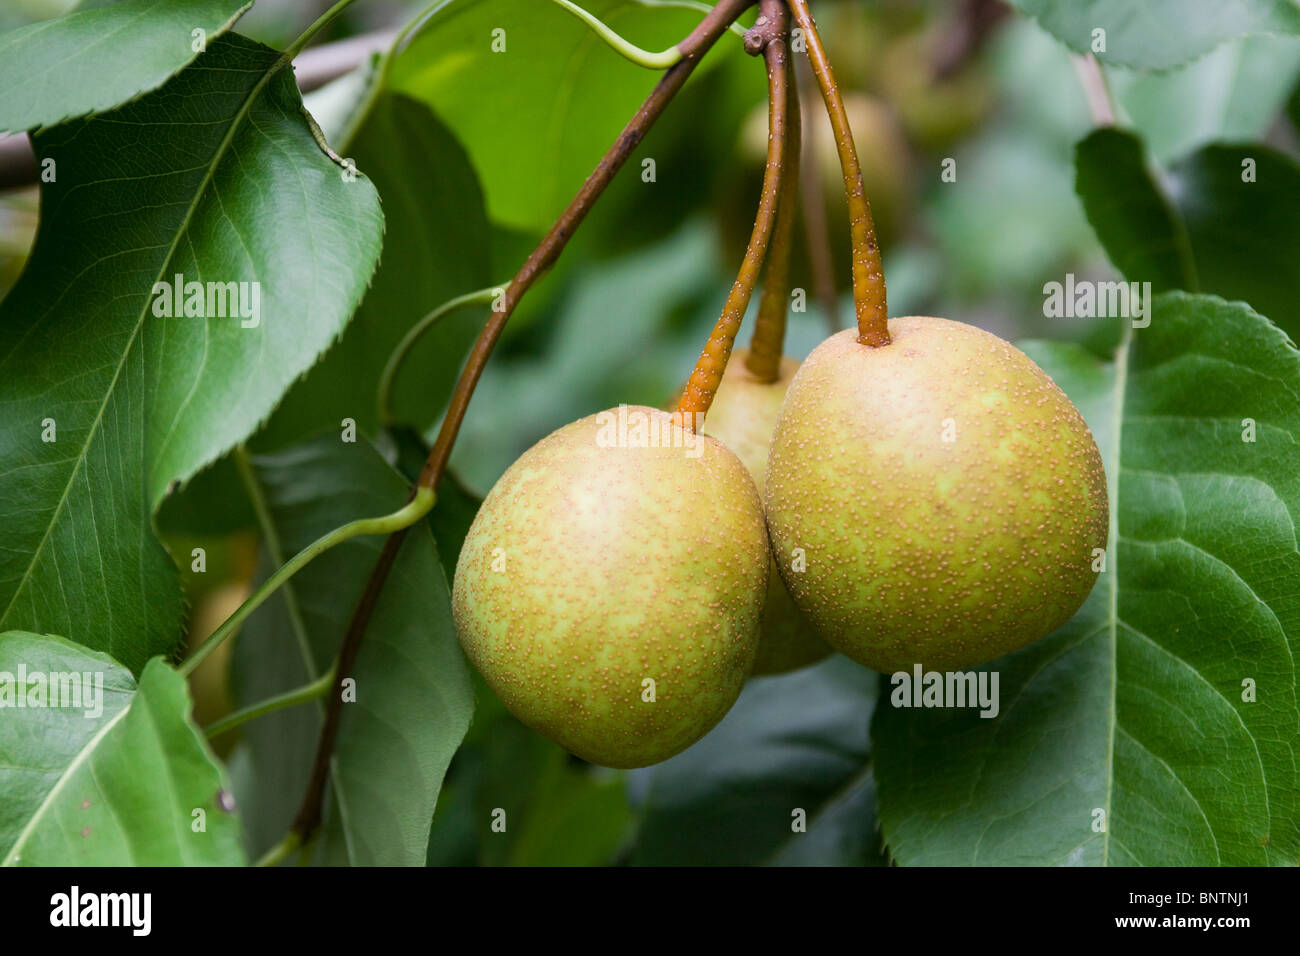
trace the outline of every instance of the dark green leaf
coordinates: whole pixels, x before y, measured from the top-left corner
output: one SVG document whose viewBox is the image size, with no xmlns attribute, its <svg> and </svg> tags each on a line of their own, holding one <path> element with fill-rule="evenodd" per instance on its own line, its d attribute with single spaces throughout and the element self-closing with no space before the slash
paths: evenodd
<svg viewBox="0 0 1300 956">
<path fill-rule="evenodd" d="M 1231 299 L 1243 299 L 1283 328 L 1294 339 L 1300 339 L 1300 298 L 1296 293 L 1295 270 L 1300 258 L 1300 166 L 1280 152 L 1258 144 L 1209 146 L 1171 168 L 1168 183 L 1191 241 L 1200 289 Z M 1254 181 L 1243 181 L 1246 161 L 1252 162 Z"/>
<path fill-rule="evenodd" d="M 184 679 L 158 658 L 149 662 L 137 687 L 129 671 L 105 654 L 93 652 L 61 638 L 11 631 L 0 635 L 0 705 L 6 709 L 0 725 L 0 856 L 3 865 L 111 866 L 238 865 L 244 861 L 225 776 L 190 719 L 191 705 Z M 46 689 L 43 706 L 31 706 L 42 683 Z M 75 688 L 81 696 L 54 698 L 55 686 L 61 696 Z M 16 695 L 25 695 L 26 707 L 15 710 Z"/>
<path fill-rule="evenodd" d="M 363 177 L 351 181 L 322 154 L 309 132 L 291 73 L 279 70 L 279 53 L 233 34 L 214 40 L 206 54 L 159 89 L 120 109 L 46 130 L 34 137 L 38 154 L 57 160 L 57 180 L 42 186 L 42 223 L 25 272 L 0 309 L 0 489 L 7 542 L 0 556 L 0 626 L 73 634 L 137 671 L 151 655 L 169 652 L 178 638 L 180 611 L 174 568 L 149 531 L 150 514 L 173 481 L 186 479 L 242 439 L 270 412 L 286 388 L 341 331 L 359 300 L 378 254 L 382 224 L 375 191 Z M 207 310 L 223 317 L 158 317 L 153 288 L 179 274 L 188 282 L 246 282 L 248 313 L 253 289 L 260 288 L 260 322 L 216 302 Z M 52 420 L 58 440 L 41 440 Z"/>
<path fill-rule="evenodd" d="M 362 865 L 424 865 L 430 825 L 444 773 L 469 724 L 474 701 L 467 668 L 451 620 L 449 592 L 428 527 L 420 522 L 409 532 L 371 621 L 355 667 L 356 703 L 345 703 L 334 760 L 329 828 L 317 852 L 324 860 Z M 319 677 L 329 666 L 383 542 L 382 538 L 356 538 L 322 555 L 285 585 L 244 627 L 235 649 L 232 680 L 238 704 L 244 706 Z M 408 486 L 369 445 L 327 437 L 255 461 L 274 527 L 276 565 L 329 530 L 356 518 L 387 513 L 401 506 Z M 272 714 L 245 727 L 250 773 L 236 782 L 252 790 L 238 791 L 254 848 L 260 853 L 284 835 L 303 793 L 319 730 L 322 704 Z"/>
<path fill-rule="evenodd" d="M 1154 291 L 1171 288 L 1210 292 L 1227 298 L 1244 299 L 1294 337 L 1300 336 L 1300 304 L 1293 285 L 1294 263 L 1300 259 L 1300 166 L 1284 155 L 1260 144 L 1206 147 L 1176 164 L 1165 179 L 1168 199 L 1144 164 L 1140 142 L 1130 133 L 1103 129 L 1080 142 L 1076 156 L 1078 191 L 1090 220 L 1114 265 L 1131 281 L 1152 281 Z"/>
<path fill-rule="evenodd" d="M 1195 269 L 1185 228 L 1156 184 L 1145 164 L 1141 142 L 1131 134 L 1112 128 L 1100 128 L 1078 143 L 1076 150 L 1076 191 L 1083 198 L 1090 223 L 1119 272 L 1132 281 L 1150 281 L 1154 292 L 1182 289 L 1196 291 Z"/>
<path fill-rule="evenodd" d="M 609 864 L 631 831 L 632 817 L 627 801 L 623 774 L 578 764 L 568 759 L 551 764 L 533 792 L 521 832 L 516 835 L 508 863 L 513 866 L 596 866 Z"/>
<path fill-rule="evenodd" d="M 751 679 L 731 712 L 713 731 L 686 751 L 658 765 L 630 774 L 643 817 L 632 862 L 651 865 L 798 863 L 812 858 L 821 863 L 858 864 L 882 862 L 872 810 L 868 726 L 876 697 L 877 675 L 837 655 L 822 664 L 786 675 Z M 793 831 L 798 811 L 802 810 L 807 832 Z M 809 844 L 828 853 L 810 852 Z"/>
<path fill-rule="evenodd" d="M 156 524 L 162 535 L 191 535 L 204 536 L 219 535 L 255 527 L 256 517 L 231 455 L 225 455 L 199 472 L 187 483 L 166 496 L 159 506 Z"/>
<path fill-rule="evenodd" d="M 227 31 L 252 4 L 252 0 L 123 0 L 108 6 L 80 10 L 0 34 L 0 87 L 6 91 L 0 102 L 0 130 L 19 131 L 109 109 L 157 87 L 197 57 L 206 44 Z"/>
<path fill-rule="evenodd" d="M 883 696 L 873 727 L 881 821 L 891 853 L 900 863 L 925 865 L 1026 864 L 1260 865 L 1300 863 L 1300 807 L 1296 662 L 1300 652 L 1300 559 L 1295 532 L 1300 506 L 1300 354 L 1277 328 L 1242 304 L 1170 292 L 1156 300 L 1149 327 L 1131 332 L 1112 364 L 1102 363 L 1075 346 L 1030 344 L 1027 351 L 1072 397 L 1089 422 L 1105 458 L 1113 513 L 1106 568 L 1082 611 L 1056 634 L 983 668 L 1000 674 L 1000 712 L 993 720 L 966 709 L 897 709 Z"/>
<path fill-rule="evenodd" d="M 457 755 L 434 820 L 428 858 L 429 865 L 592 866 L 611 863 L 630 832 L 632 820 L 624 790 L 624 774 L 586 765 L 512 718 L 481 681 L 476 681 L 478 704 L 474 727 Z"/>
<path fill-rule="evenodd" d="M 1016 7 L 1035 19 L 1045 29 L 1077 53 L 1094 52 L 1094 30 L 1105 30 L 1105 49 L 1096 53 L 1101 62 L 1146 69 L 1168 69 L 1197 58 L 1225 41 L 1240 36 L 1265 33 L 1300 34 L 1300 6 L 1289 0 L 1108 0 L 1010 0 Z"/>
<path fill-rule="evenodd" d="M 421 317 L 451 297 L 489 285 L 489 234 L 482 193 L 466 152 L 424 104 L 405 96 L 387 93 L 377 100 L 347 153 L 374 182 L 384 206 L 386 227 L 384 257 L 349 329 L 303 380 L 291 389 L 257 442 L 260 448 L 279 446 L 337 426 L 343 418 L 353 418 L 364 433 L 374 435 L 377 429 L 376 390 L 381 373 L 394 347 Z M 447 402 L 469 347 L 487 315 L 486 307 L 454 313 L 429 330 L 409 355 L 394 386 L 393 409 L 398 420 L 423 428 L 434 422 Z"/>
</svg>

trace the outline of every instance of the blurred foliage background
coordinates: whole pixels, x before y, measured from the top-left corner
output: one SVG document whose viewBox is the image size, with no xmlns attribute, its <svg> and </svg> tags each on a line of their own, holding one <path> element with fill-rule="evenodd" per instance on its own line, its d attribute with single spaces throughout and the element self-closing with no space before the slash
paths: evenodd
<svg viewBox="0 0 1300 956">
<path fill-rule="evenodd" d="M 1073 149 L 1094 125 L 1070 51 L 1035 24 L 994 0 L 815 0 L 813 5 L 847 98 L 881 232 L 892 314 L 938 314 L 972 323 L 1010 339 L 1071 339 L 1105 354 L 1109 335 L 1090 320 L 1044 318 L 1043 284 L 1066 277 L 1117 279 L 1094 238 L 1074 190 Z M 566 422 L 620 403 L 663 405 L 687 377 L 734 277 L 756 206 L 766 134 L 764 69 L 728 34 L 644 143 L 553 270 L 524 300 L 476 393 L 452 461 L 453 476 L 432 519 L 447 574 L 477 501 L 521 451 Z M 874 836 L 868 727 L 877 678 L 840 658 L 799 673 L 753 680 L 733 712 L 705 740 L 659 767 L 624 774 L 586 766 L 514 721 L 479 681 L 477 714 L 442 791 L 428 854 L 430 864 L 751 863 L 884 863 Z M 463 39 L 495 23 L 492 0 L 458 0 L 433 18 L 394 62 L 393 87 L 427 105 L 463 146 L 484 191 L 492 281 L 509 278 L 655 81 L 653 76 L 617 58 L 564 12 L 535 0 L 505 57 L 470 51 Z M 1293 158 L 1300 154 L 1300 40 L 1265 36 L 1233 40 L 1185 66 L 1163 73 L 1106 70 L 1121 122 L 1139 131 L 1163 169 L 1214 141 L 1261 140 Z M 209 633 L 248 593 L 257 562 L 252 513 L 220 464 L 191 483 L 193 511 L 182 494 L 159 519 L 174 555 L 206 547 L 209 573 L 186 577 L 191 643 Z M 800 230 L 794 282 L 808 291 L 806 311 L 791 314 L 787 352 L 802 359 L 835 325 L 849 321 L 847 223 L 820 103 L 805 113 L 806 162 L 818 170 L 835 253 L 836 316 L 819 305 Z M 657 50 L 681 37 L 699 13 L 605 0 L 587 4 L 638 44 Z M 0 194 L 0 295 L 22 269 L 38 219 L 34 187 Z M 271 45 L 285 45 L 329 3 L 259 0 L 238 30 Z M 319 43 L 404 24 L 427 3 L 364 0 L 329 27 Z M 214 656 L 194 677 L 200 724 L 228 712 L 227 654 Z M 404 433 L 374 436 L 402 466 L 416 468 L 437 425 L 436 413 Z M 0 29 L 54 15 L 72 5 L 61 0 L 10 0 L 0 10 Z M 437 216 L 381 189 L 392 243 L 396 216 Z M 551 63 L 531 60 L 527 38 L 574 52 Z M 790 842 L 791 806 L 807 810 L 809 835 Z M 511 821 L 507 834 L 492 833 L 489 817 L 499 807 Z M 217 741 L 223 756 L 239 747 L 238 734 Z M 939 177 L 944 161 L 955 160 L 956 182 Z M 436 176 L 440 157 L 427 155 L 428 168 L 412 174 Z M 654 182 L 639 175 L 646 159 L 654 159 Z"/>
</svg>

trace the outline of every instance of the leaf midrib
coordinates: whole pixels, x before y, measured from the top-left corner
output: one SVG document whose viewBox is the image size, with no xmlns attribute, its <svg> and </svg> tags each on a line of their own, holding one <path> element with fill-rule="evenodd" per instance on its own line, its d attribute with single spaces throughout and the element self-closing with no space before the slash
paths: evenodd
<svg viewBox="0 0 1300 956">
<path fill-rule="evenodd" d="M 283 545 L 256 468 L 242 449 L 237 454 L 237 461 L 255 510 L 269 557 L 277 568 L 285 563 Z M 299 654 L 309 680 L 317 680 L 318 672 L 310 647 L 310 642 L 296 593 L 295 585 L 291 577 L 280 590 L 289 616 Z M 338 808 L 345 849 L 349 862 L 353 860 L 352 841 L 343 790 L 338 777 L 338 763 L 335 757 L 330 759 L 329 772 L 330 787 Z M 325 718 L 324 707 L 318 698 L 313 704 L 321 719 Z"/>
<path fill-rule="evenodd" d="M 1105 801 L 1103 824 L 1101 866 L 1108 865 L 1110 835 L 1113 826 L 1112 813 L 1112 801 L 1114 786 L 1114 760 L 1117 723 L 1117 693 L 1118 683 L 1117 652 L 1119 624 L 1118 613 L 1119 568 L 1118 564 L 1119 544 L 1119 502 L 1123 417 L 1128 374 L 1129 353 L 1132 339 L 1132 325 L 1126 321 L 1123 335 L 1115 357 L 1116 374 L 1112 398 L 1112 466 L 1108 481 L 1109 514 L 1108 519 L 1108 541 L 1110 565 L 1108 571 L 1108 626 L 1110 641 L 1110 664 L 1109 723 L 1107 734 Z"/>
<path fill-rule="evenodd" d="M 0 867 L 8 867 L 14 865 L 23 846 L 66 783 L 71 779 L 75 771 L 92 755 L 99 744 L 109 732 L 129 711 L 138 695 L 138 687 L 134 696 L 88 741 L 64 770 L 59 778 L 33 813 L 15 842 L 5 853 L 3 861 L 0 861 Z"/>
<path fill-rule="evenodd" d="M 98 435 L 104 413 L 121 377 L 122 370 L 134 347 L 149 311 L 149 299 L 146 295 L 138 318 L 115 369 L 113 377 L 93 420 L 62 492 L 39 543 L 32 553 L 31 559 L 8 604 L 0 615 L 0 621 L 7 620 L 20 595 L 24 593 L 54 527 L 58 523 L 72 487 L 83 466 L 91 444 Z M 240 108 L 232 118 L 226 133 L 217 148 L 175 234 L 161 266 L 154 277 L 159 282 L 169 269 L 182 236 L 186 235 L 200 202 L 208 192 L 216 172 L 239 129 L 251 110 L 252 106 L 270 81 L 290 60 L 282 54 L 250 90 Z M 38 322 L 49 316 L 48 310 Z"/>
</svg>

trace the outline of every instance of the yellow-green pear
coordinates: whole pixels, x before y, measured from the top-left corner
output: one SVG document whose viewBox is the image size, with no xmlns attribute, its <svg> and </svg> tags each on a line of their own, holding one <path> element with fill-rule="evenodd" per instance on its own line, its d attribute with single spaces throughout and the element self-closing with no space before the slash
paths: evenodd
<svg viewBox="0 0 1300 956">
<path fill-rule="evenodd" d="M 510 467 L 486 497 L 460 552 L 453 589 L 454 618 L 463 649 L 504 704 L 523 722 L 587 761 L 615 768 L 639 767 L 662 761 L 697 741 L 725 715 L 738 695 L 755 657 L 770 558 L 760 498 L 741 460 L 714 438 L 683 429 L 668 411 L 624 405 L 565 426 L 533 446 Z"/>
<path fill-rule="evenodd" d="M 749 350 L 737 348 L 727 366 L 702 430 L 718 439 L 736 454 L 749 471 L 761 495 L 765 483 L 771 440 L 786 392 L 799 366 L 797 361 L 787 357 L 782 359 L 777 381 L 760 381 L 745 365 Z M 752 672 L 753 676 L 782 673 L 803 667 L 827 657 L 832 650 L 814 634 L 811 627 L 798 612 L 773 562 L 770 572 L 758 651 Z"/>
<path fill-rule="evenodd" d="M 877 348 L 864 346 L 853 328 L 829 337 L 805 360 L 789 389 L 772 442 L 764 504 L 776 560 L 796 604 L 829 645 L 862 664 L 886 673 L 912 669 L 951 670 L 978 665 L 1029 644 L 1061 626 L 1077 611 L 1094 584 L 1108 529 L 1106 478 L 1093 436 L 1072 402 L 1028 356 L 1008 343 L 973 326 L 930 316 L 890 319 L 891 344 Z"/>
</svg>

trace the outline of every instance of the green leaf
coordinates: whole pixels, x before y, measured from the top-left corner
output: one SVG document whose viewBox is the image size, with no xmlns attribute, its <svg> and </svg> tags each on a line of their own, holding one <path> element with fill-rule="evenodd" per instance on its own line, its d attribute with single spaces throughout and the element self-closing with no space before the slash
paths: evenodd
<svg viewBox="0 0 1300 956">
<path fill-rule="evenodd" d="M 156 527 L 162 536 L 208 536 L 223 535 L 255 527 L 256 518 L 246 492 L 242 486 L 232 453 L 227 454 L 198 472 L 192 479 L 164 498 L 156 513 Z"/>
<path fill-rule="evenodd" d="M 38 155 L 56 160 L 57 179 L 42 185 L 42 221 L 27 269 L 0 309 L 0 495 L 7 542 L 0 556 L 0 626 L 74 634 L 138 672 L 149 656 L 169 652 L 178 638 L 180 610 L 173 566 L 149 530 L 151 512 L 174 480 L 184 481 L 242 439 L 269 413 L 287 387 L 342 330 L 361 295 L 379 250 L 382 221 L 374 189 L 361 177 L 350 182 L 320 151 L 307 128 L 291 72 L 276 69 L 278 52 L 231 34 L 213 41 L 205 55 L 156 91 L 115 111 L 45 130 L 34 137 Z M 260 293 L 260 322 L 252 328 L 226 304 L 224 317 L 158 317 L 153 287 L 179 274 L 188 282 L 244 282 Z"/>
<path fill-rule="evenodd" d="M 0 104 L 0 131 L 19 131 L 109 109 L 157 87 L 196 58 L 203 49 L 193 31 L 202 31 L 203 45 L 226 33 L 252 4 L 252 0 L 125 0 L 108 6 L 80 10 L 0 34 L 0 87 L 7 92 Z"/>
<path fill-rule="evenodd" d="M 1293 266 L 1300 257 L 1300 166 L 1283 154 L 1259 144 L 1208 146 L 1173 166 L 1165 178 L 1163 192 L 1144 164 L 1141 144 L 1131 133 L 1102 129 L 1080 143 L 1076 154 L 1077 190 L 1090 220 L 1114 265 L 1131 281 L 1152 281 L 1154 291 L 1173 288 L 1214 293 L 1226 298 L 1244 299 L 1294 337 L 1300 337 L 1300 303 L 1294 293 Z"/>
<path fill-rule="evenodd" d="M 352 323 L 339 341 L 288 395 L 256 442 L 259 448 L 273 448 L 297 441 L 351 418 L 370 436 L 377 432 L 376 391 L 380 375 L 394 347 L 422 316 L 450 298 L 488 285 L 490 236 L 481 189 L 465 151 L 425 105 L 404 95 L 385 93 L 375 102 L 347 155 L 371 178 L 384 204 L 386 228 L 384 257 Z M 409 355 L 394 386 L 393 409 L 398 420 L 424 428 L 436 420 L 450 396 L 466 353 L 488 313 L 485 307 L 452 314 L 429 330 Z"/>
<path fill-rule="evenodd" d="M 1300 338 L 1300 304 L 1294 281 L 1295 265 L 1300 259 L 1300 165 L 1286 155 L 1259 144 L 1207 146 L 1171 168 L 1167 182 L 1191 241 L 1200 289 L 1231 299 L 1243 299 L 1276 323 L 1295 340 Z M 1243 182 L 1245 161 L 1252 162 L 1255 181 Z"/>
<path fill-rule="evenodd" d="M 1169 69 L 1199 57 L 1231 38 L 1262 33 L 1300 34 L 1300 5 L 1291 0 L 1080 0 L 1010 0 L 1013 4 L 1071 49 L 1081 53 L 1093 52 L 1094 30 L 1105 30 L 1105 50 L 1096 54 L 1102 62 L 1144 69 Z"/>
<path fill-rule="evenodd" d="M 983 668 L 1000 674 L 1000 713 L 990 720 L 965 709 L 896 709 L 884 695 L 873 725 L 881 820 L 891 853 L 900 863 L 925 865 L 1028 864 L 1259 865 L 1300 863 L 1299 712 L 1296 696 L 1296 661 L 1300 651 L 1300 558 L 1295 530 L 1300 508 L 1300 353 L 1278 329 L 1244 305 L 1206 296 L 1169 293 L 1156 299 L 1149 327 L 1133 331 L 1112 363 L 1102 363 L 1075 346 L 1031 344 L 1026 349 L 1081 408 L 1102 448 L 1110 486 L 1112 521 L 1106 568 L 1080 614 L 1054 635 Z"/>
<path fill-rule="evenodd" d="M 459 648 L 451 618 L 449 592 L 427 524 L 419 523 L 410 530 L 375 610 L 355 665 L 356 702 L 345 704 L 334 758 L 330 818 L 318 852 L 325 860 L 362 865 L 423 865 L 434 811 L 443 776 L 469 725 L 474 702 L 468 668 Z M 329 667 L 384 540 L 365 536 L 331 549 L 299 573 L 251 617 L 238 638 L 232 668 L 232 688 L 241 707 L 315 679 Z M 402 504 L 408 485 L 369 445 L 327 437 L 254 461 L 273 525 L 272 564 L 276 564 L 330 530 L 357 517 L 389 513 Z M 254 849 L 260 853 L 283 836 L 303 795 L 324 710 L 320 703 L 270 715 L 245 726 L 252 790 L 237 790 Z"/>
<path fill-rule="evenodd" d="M 184 680 L 160 659 L 151 660 L 137 686 L 130 672 L 105 654 L 92 652 L 62 638 L 12 631 L 0 635 L 0 705 L 7 711 L 0 723 L 0 857 L 4 865 L 114 866 L 237 865 L 243 863 L 238 821 L 230 810 L 228 785 L 206 742 L 190 722 L 191 704 Z M 44 706 L 33 706 L 37 687 L 45 687 Z M 12 711 L 21 695 L 28 706 Z"/>
<path fill-rule="evenodd" d="M 477 708 L 474 726 L 455 759 L 434 818 L 427 865 L 546 866 L 594 866 L 612 863 L 631 832 L 632 818 L 624 790 L 624 774 L 587 765 L 513 718 L 482 681 L 476 679 Z"/>
<path fill-rule="evenodd" d="M 802 863 L 855 865 L 883 863 L 872 810 L 873 795 L 868 726 L 876 698 L 877 675 L 837 655 L 822 664 L 786 675 L 751 679 L 735 706 L 715 729 L 688 750 L 656 766 L 631 773 L 632 788 L 642 819 L 632 862 L 647 865 Z M 797 810 L 804 810 L 807 832 L 793 831 Z"/>
<path fill-rule="evenodd" d="M 392 76 L 393 87 L 427 102 L 464 143 L 484 184 L 492 221 L 521 230 L 544 231 L 560 213 L 655 84 L 659 75 L 625 61 L 582 23 L 552 3 L 523 0 L 464 0 L 441 7 L 397 59 Z M 702 20 L 700 12 L 623 0 L 593 0 L 582 5 L 621 34 L 646 49 L 660 50 L 679 42 Z M 743 56 L 735 37 L 723 37 L 707 65 L 726 53 Z"/>
<path fill-rule="evenodd" d="M 1155 159 L 1163 163 L 1182 157 L 1193 150 L 1214 141 L 1242 141 L 1262 138 L 1277 118 L 1300 71 L 1300 37 L 1252 36 L 1230 41 L 1200 59 L 1165 74 L 1111 69 L 1106 74 L 1114 99 L 1142 135 Z"/>
<path fill-rule="evenodd" d="M 1160 191 L 1144 160 L 1142 143 L 1130 133 L 1111 128 L 1099 128 L 1077 144 L 1075 159 L 1077 193 L 1083 198 L 1090 223 L 1119 272 L 1131 281 L 1150 281 L 1155 293 L 1178 289 L 1196 291 L 1197 284 L 1189 241 L 1181 220 Z"/>
<path fill-rule="evenodd" d="M 631 831 L 632 817 L 626 798 L 623 774 L 576 764 L 565 759 L 550 765 L 533 794 L 521 830 L 516 836 L 508 863 L 513 866 L 596 866 L 609 864 Z"/>
</svg>

